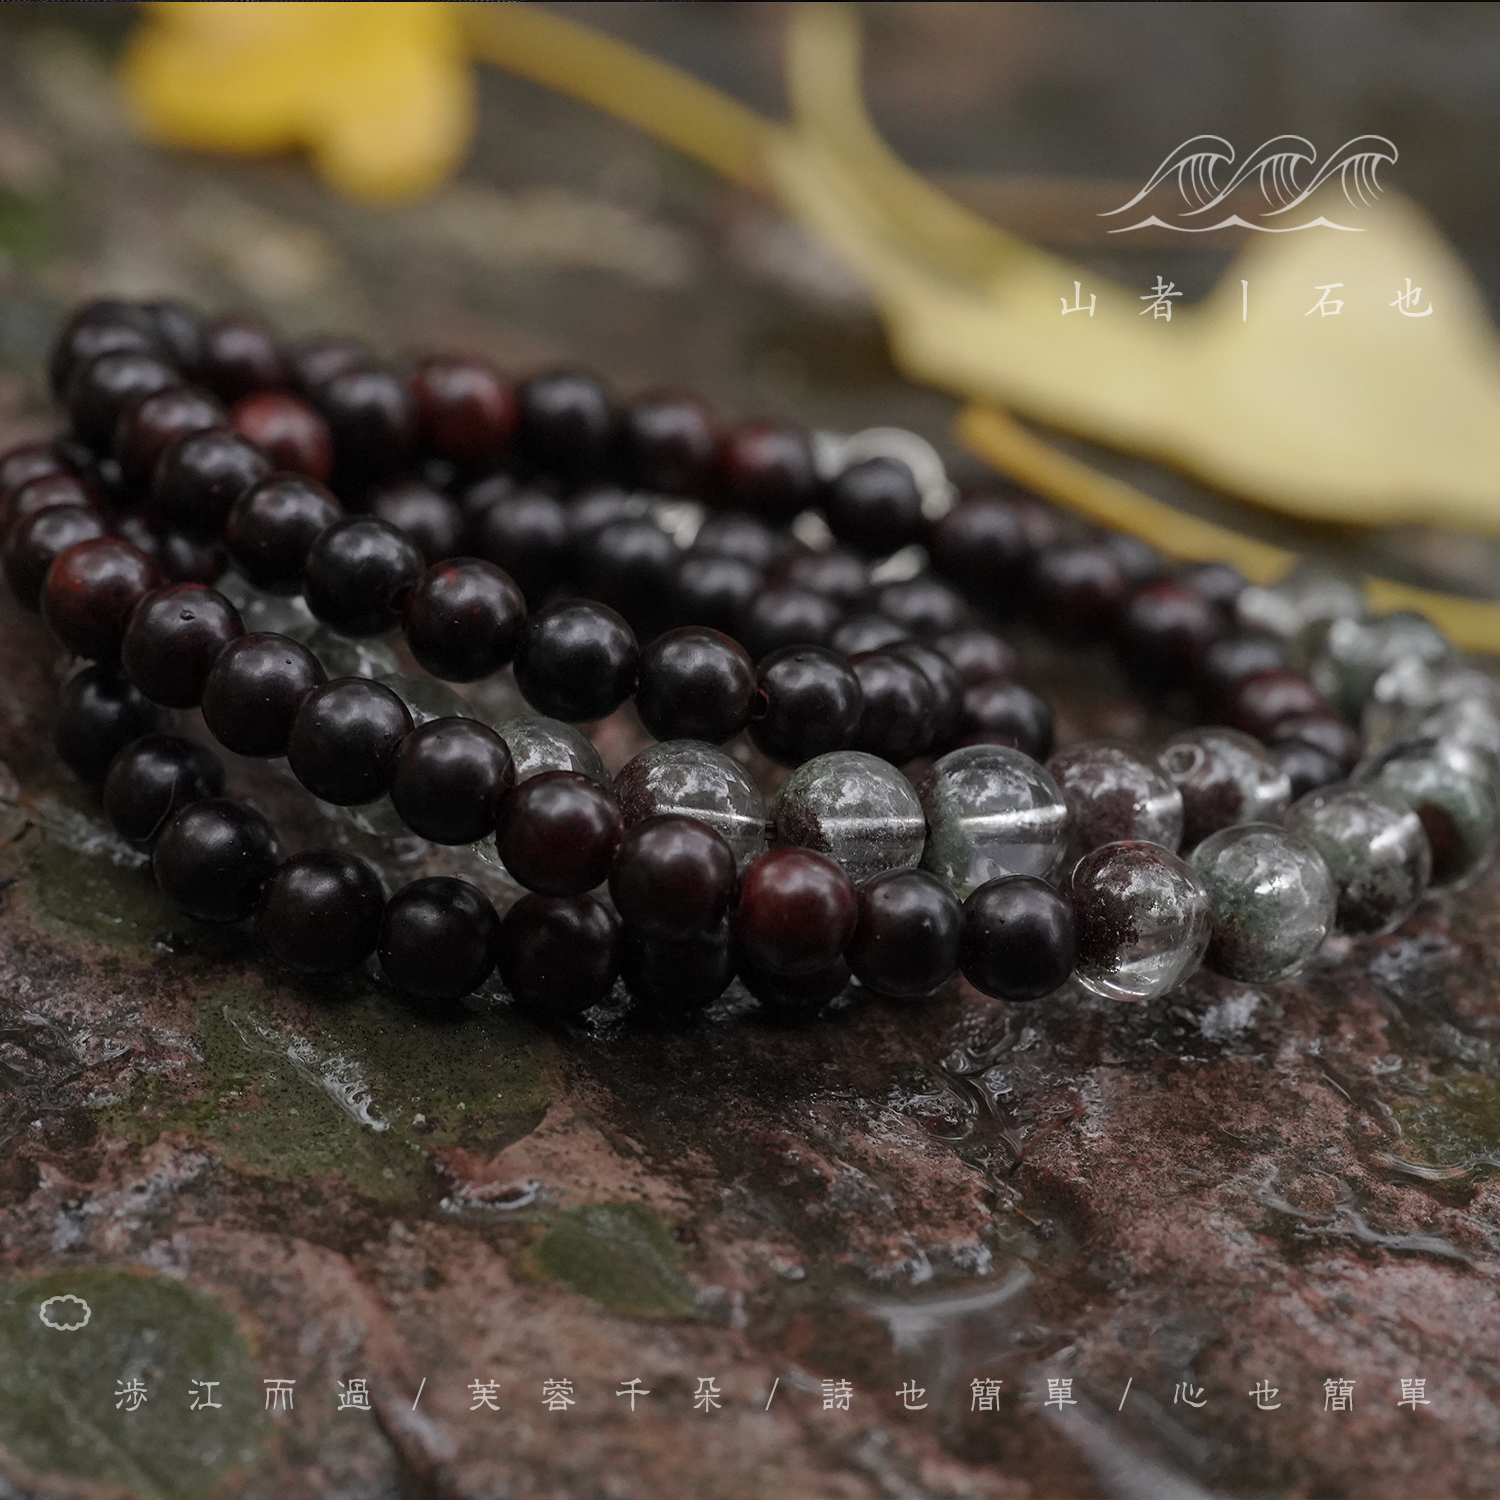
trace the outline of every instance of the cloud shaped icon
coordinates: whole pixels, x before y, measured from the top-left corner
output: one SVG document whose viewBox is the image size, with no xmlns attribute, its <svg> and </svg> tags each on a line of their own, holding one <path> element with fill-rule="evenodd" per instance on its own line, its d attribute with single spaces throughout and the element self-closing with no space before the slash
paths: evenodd
<svg viewBox="0 0 1500 1500">
<path fill-rule="evenodd" d="M 87 1325 L 91 1317 L 91 1308 L 85 1300 L 72 1294 L 64 1294 L 47 1299 L 40 1305 L 39 1316 L 44 1325 L 55 1330 L 69 1332 L 78 1331 Z"/>
</svg>

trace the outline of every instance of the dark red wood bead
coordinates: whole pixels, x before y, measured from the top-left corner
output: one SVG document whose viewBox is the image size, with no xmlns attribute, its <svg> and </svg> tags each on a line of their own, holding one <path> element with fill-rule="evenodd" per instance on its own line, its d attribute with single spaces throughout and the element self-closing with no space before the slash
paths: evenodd
<svg viewBox="0 0 1500 1500">
<path fill-rule="evenodd" d="M 47 508 L 17 520 L 5 536 L 3 561 L 6 580 L 17 601 L 26 608 L 35 612 L 41 608 L 42 590 L 52 563 L 65 551 L 87 540 L 104 538 L 107 529 L 103 518 L 93 509 L 75 505 L 63 505 Z"/>
<path fill-rule="evenodd" d="M 845 619 L 833 632 L 829 640 L 830 647 L 836 652 L 850 658 L 898 644 L 914 641 L 911 633 L 884 615 L 876 612 L 864 612 Z"/>
<path fill-rule="evenodd" d="M 512 659 L 528 614 L 521 591 L 504 571 L 477 558 L 457 558 L 432 565 L 423 576 L 408 603 L 404 623 L 405 639 L 417 661 L 431 674 L 446 681 L 469 682 L 488 677 Z"/>
<path fill-rule="evenodd" d="M 1239 571 L 1228 564 L 1220 562 L 1186 563 L 1176 569 L 1173 575 L 1175 581 L 1194 589 L 1218 609 L 1227 622 L 1234 623 L 1239 596 L 1247 586 L 1247 581 Z"/>
<path fill-rule="evenodd" d="M 373 352 L 364 340 L 349 334 L 319 334 L 293 344 L 284 355 L 292 385 L 305 396 L 313 400 L 326 384 L 336 376 L 346 371 L 369 366 L 373 359 Z"/>
<path fill-rule="evenodd" d="M 627 623 L 610 608 L 584 600 L 562 600 L 531 615 L 523 628 L 514 667 L 517 685 L 526 700 L 543 714 L 570 722 L 590 722 L 603 718 L 621 705 L 635 691 L 639 654 L 636 639 Z"/>
<path fill-rule="evenodd" d="M 393 807 L 410 829 L 421 837 L 443 845 L 473 844 L 495 831 L 501 801 L 514 784 L 514 769 L 510 752 L 503 739 L 486 724 L 464 717 L 445 717 L 428 721 L 405 736 L 397 753 L 390 794 Z"/>
<path fill-rule="evenodd" d="M 1287 720 L 1332 714 L 1327 701 L 1306 677 L 1289 669 L 1281 668 L 1256 672 L 1244 678 L 1231 689 L 1224 701 L 1224 722 L 1263 741 L 1272 736 L 1279 725 Z"/>
<path fill-rule="evenodd" d="M 813 757 L 849 746 L 859 723 L 863 704 L 859 680 L 845 659 L 827 648 L 795 645 L 769 655 L 758 664 L 758 689 L 750 711 L 750 737 L 763 754 L 783 765 L 796 766 Z"/>
<path fill-rule="evenodd" d="M 401 742 L 412 731 L 413 723 L 405 703 L 385 685 L 368 679 L 346 677 L 333 680 L 308 692 L 296 713 L 287 745 L 288 764 L 303 786 L 322 800 L 341 806 L 362 805 L 376 800 L 390 787 Z"/>
<path fill-rule="evenodd" d="M 134 402 L 122 411 L 112 432 L 111 451 L 119 463 L 127 485 L 143 493 L 150 484 L 163 452 L 183 436 L 218 426 L 225 420 L 222 406 L 209 394 L 181 385 L 171 385 Z"/>
<path fill-rule="evenodd" d="M 163 299 L 142 303 L 142 310 L 147 314 L 160 346 L 187 380 L 195 380 L 201 377 L 206 329 L 204 320 L 193 309 L 178 301 Z"/>
<path fill-rule="evenodd" d="M 701 625 L 737 638 L 748 606 L 764 585 L 763 575 L 754 567 L 738 559 L 690 552 L 679 564 L 671 582 L 671 618 L 683 624 Z"/>
<path fill-rule="evenodd" d="M 514 787 L 501 802 L 495 833 L 498 855 L 513 878 L 528 889 L 549 895 L 579 895 L 604 882 L 623 834 L 623 822 L 616 798 L 587 777 L 572 771 L 539 772 Z"/>
<path fill-rule="evenodd" d="M 409 998 L 442 1004 L 451 1003 L 480 986 L 494 969 L 500 922 L 488 898 L 470 883 L 451 877 L 430 877 L 412 882 L 396 893 L 385 906 L 377 949 L 381 967 L 392 984 Z"/>
<path fill-rule="evenodd" d="M 1035 555 L 1025 526 L 1013 502 L 995 494 L 979 493 L 965 497 L 933 526 L 929 546 L 934 569 L 959 587 L 978 604 L 1002 616 L 1014 613 L 1020 606 L 1020 590 L 1026 568 Z"/>
<path fill-rule="evenodd" d="M 737 512 L 709 514 L 697 532 L 689 550 L 690 556 L 710 556 L 733 559 L 764 573 L 786 552 L 802 550 L 787 535 L 776 531 L 757 518 Z"/>
<path fill-rule="evenodd" d="M 241 315 L 226 315 L 211 322 L 204 330 L 201 369 L 202 379 L 224 401 L 232 403 L 254 392 L 280 387 L 288 383 L 289 373 L 273 334 L 260 321 Z"/>
<path fill-rule="evenodd" d="M 359 967 L 375 950 L 381 931 L 385 900 L 379 876 L 365 860 L 333 849 L 301 853 L 281 863 L 263 892 L 257 923 L 259 937 L 273 960 L 294 973 L 313 976 L 335 974 Z"/>
<path fill-rule="evenodd" d="M 153 701 L 174 709 L 198 706 L 209 675 L 224 647 L 244 633 L 240 616 L 230 601 L 213 589 L 193 584 L 175 584 L 157 589 L 140 600 L 129 617 L 122 642 L 121 660 L 132 681 Z"/>
<path fill-rule="evenodd" d="M 142 736 L 127 745 L 112 759 L 103 785 L 102 798 L 104 813 L 117 832 L 128 841 L 147 845 L 177 809 L 191 802 L 222 795 L 225 777 L 222 762 L 208 749 L 176 735 L 157 733 Z"/>
<path fill-rule="evenodd" d="M 1138 589 L 1125 607 L 1119 622 L 1116 644 L 1121 661 L 1137 680 L 1156 689 L 1188 685 L 1198 675 L 1209 647 L 1229 629 L 1221 613 L 1204 595 L 1179 582 L 1159 581 Z"/>
<path fill-rule="evenodd" d="M 568 1020 L 608 999 L 619 970 L 621 935 L 619 921 L 604 904 L 592 896 L 556 897 L 530 893 L 512 905 L 500 925 L 496 943 L 499 976 L 520 1007 L 537 1020 L 556 1023 Z"/>
<path fill-rule="evenodd" d="M 844 955 L 853 975 L 869 988 L 895 997 L 915 997 L 929 994 L 952 976 L 958 965 L 964 913 L 956 896 L 942 881 L 924 871 L 906 869 L 884 872 L 863 883 L 857 890 L 857 919 Z"/>
<path fill-rule="evenodd" d="M 857 915 L 855 890 L 838 864 L 813 851 L 791 846 L 775 847 L 750 862 L 743 871 L 730 926 L 737 946 L 751 963 L 777 974 L 810 974 L 828 967 L 839 958 L 852 935 Z"/>
<path fill-rule="evenodd" d="M 870 609 L 874 603 L 868 565 L 853 553 L 840 548 L 830 548 L 822 551 L 794 549 L 784 554 L 770 569 L 768 579 L 772 584 L 795 587 L 824 596 L 846 614 Z"/>
<path fill-rule="evenodd" d="M 241 398 L 230 413 L 229 422 L 233 429 L 263 452 L 276 470 L 296 472 L 321 483 L 328 482 L 333 466 L 333 441 L 327 422 L 314 406 L 290 391 L 270 390 L 256 392 Z"/>
<path fill-rule="evenodd" d="M 258 811 L 230 799 L 208 799 L 191 803 L 174 813 L 156 840 L 151 864 L 159 887 L 188 916 L 207 923 L 224 924 L 240 921 L 253 915 L 278 862 L 277 841 L 269 823 Z"/>
<path fill-rule="evenodd" d="M 321 532 L 308 550 L 302 571 L 303 596 L 313 615 L 346 636 L 359 637 L 381 635 L 396 629 L 425 570 L 425 561 L 415 544 L 394 526 L 373 517 L 355 517 L 338 521 Z"/>
<path fill-rule="evenodd" d="M 960 959 L 964 977 L 984 994 L 1014 1002 L 1032 1001 L 1053 992 L 1066 981 L 1075 964 L 1077 947 L 1074 913 L 1066 900 L 1047 882 L 1027 875 L 997 878 L 977 888 L 964 903 Z"/>
<path fill-rule="evenodd" d="M 847 963 L 841 956 L 826 967 L 807 974 L 790 975 L 775 973 L 756 964 L 737 950 L 735 956 L 738 976 L 745 987 L 770 1015 L 781 1021 L 800 1021 L 812 1018 L 846 989 L 852 977 Z"/>
<path fill-rule="evenodd" d="M 508 452 L 519 424 L 519 408 L 508 383 L 488 361 L 475 357 L 436 355 L 420 361 L 410 379 L 417 413 L 419 442 L 426 452 L 453 464 L 461 473 L 481 473 L 495 467 Z"/>
<path fill-rule="evenodd" d="M 103 781 L 114 757 L 134 740 L 162 729 L 167 721 L 167 713 L 144 697 L 117 664 L 94 664 L 68 679 L 60 692 L 58 716 L 54 727 L 53 743 L 61 760 L 83 780 L 91 783 Z"/>
<path fill-rule="evenodd" d="M 394 371 L 373 366 L 345 370 L 333 376 L 312 395 L 329 425 L 334 444 L 335 470 L 345 483 L 357 485 L 402 468 L 414 455 L 416 443 L 416 409 L 407 385 Z"/>
<path fill-rule="evenodd" d="M 133 350 L 119 350 L 101 355 L 75 371 L 67 392 L 67 404 L 75 432 L 96 453 L 107 452 L 119 416 L 130 404 L 146 396 L 180 384 L 180 374 L 157 355 Z"/>
<path fill-rule="evenodd" d="M 112 351 L 133 351 L 165 356 L 155 323 L 149 312 L 136 304 L 114 299 L 97 299 L 81 306 L 69 317 L 53 346 L 49 364 L 49 381 L 53 397 L 64 401 L 76 370 L 103 354 Z"/>
<path fill-rule="evenodd" d="M 852 742 L 853 747 L 900 765 L 924 752 L 931 745 L 937 704 L 933 686 L 920 666 L 897 655 L 898 646 L 883 651 L 867 653 L 851 659 L 850 665 L 860 685 L 862 709 Z"/>
<path fill-rule="evenodd" d="M 465 518 L 459 505 L 443 493 L 422 481 L 407 479 L 383 486 L 374 495 L 370 507 L 373 517 L 394 527 L 413 542 L 428 566 L 458 554 L 465 529 Z"/>
<path fill-rule="evenodd" d="M 0 458 L 0 532 L 5 528 L 5 509 L 19 490 L 34 481 L 54 476 L 73 474 L 71 468 L 51 442 L 37 441 L 18 445 L 6 451 Z"/>
<path fill-rule="evenodd" d="M 519 415 L 518 443 L 525 462 L 534 472 L 576 482 L 603 471 L 612 452 L 617 430 L 617 413 L 610 391 L 598 377 L 584 370 L 559 369 L 540 372 L 518 384 L 516 391 Z"/>
<path fill-rule="evenodd" d="M 1118 559 L 1103 545 L 1059 545 L 1042 551 L 1032 567 L 1030 595 L 1033 609 L 1043 626 L 1061 636 L 1076 639 L 1094 638 L 1114 626 L 1130 595 L 1130 582 Z"/>
<path fill-rule="evenodd" d="M 928 738 L 927 753 L 938 755 L 952 748 L 962 735 L 966 687 L 950 660 L 933 645 L 915 640 L 893 644 L 885 653 L 915 666 L 925 677 L 932 694 L 932 707 Z"/>
<path fill-rule="evenodd" d="M 908 465 L 894 458 L 878 456 L 851 463 L 825 486 L 822 509 L 830 529 L 844 543 L 870 557 L 885 557 L 922 538 L 925 531 L 921 492 Z"/>
<path fill-rule="evenodd" d="M 290 595 L 302 591 L 304 567 L 315 541 L 343 515 L 340 505 L 331 493 L 309 478 L 287 474 L 270 476 L 250 488 L 234 503 L 225 526 L 225 543 L 236 569 L 257 587 L 275 594 Z"/>
<path fill-rule="evenodd" d="M 681 627 L 658 636 L 642 653 L 634 703 L 644 725 L 657 740 L 692 739 L 720 744 L 734 737 L 746 724 L 757 687 L 756 671 L 750 657 L 735 641 L 717 631 L 699 627 Z"/>
<path fill-rule="evenodd" d="M 1019 668 L 1019 655 L 1013 646 L 991 631 L 979 626 L 968 626 L 939 637 L 932 643 L 952 664 L 966 687 L 997 678 L 1012 678 Z"/>
<path fill-rule="evenodd" d="M 77 543 L 58 556 L 48 570 L 41 601 L 43 619 L 59 642 L 72 653 L 98 662 L 118 659 L 129 616 L 139 601 L 163 581 L 156 563 L 139 549 L 119 539 L 103 537 Z M 45 512 L 36 521 L 61 513 Z"/>
<path fill-rule="evenodd" d="M 679 942 L 723 937 L 722 928 L 735 892 L 737 877 L 735 855 L 724 838 L 708 825 L 687 815 L 661 814 L 634 824 L 622 837 L 609 874 L 609 888 L 616 908 L 627 929 L 649 939 Z"/>
<path fill-rule="evenodd" d="M 808 589 L 774 584 L 760 590 L 747 607 L 737 632 L 753 659 L 758 660 L 783 649 L 805 645 L 825 645 L 840 622 L 841 612 L 833 601 Z"/>
<path fill-rule="evenodd" d="M 561 503 L 538 490 L 522 490 L 506 493 L 472 516 L 470 542 L 476 554 L 504 571 L 521 588 L 530 607 L 537 608 L 562 579 L 569 554 L 567 515 Z"/>
<path fill-rule="evenodd" d="M 701 492 L 711 477 L 719 439 L 718 424 L 710 408 L 696 397 L 680 391 L 653 391 L 638 398 L 626 408 L 621 425 L 626 464 L 631 482 L 649 493 L 672 496 L 695 496 Z"/>
<path fill-rule="evenodd" d="M 95 491 L 77 475 L 67 472 L 59 472 L 34 479 L 11 490 L 0 504 L 0 536 L 6 535 L 12 526 L 33 515 L 61 506 L 70 506 L 90 510 L 95 509 Z"/>
<path fill-rule="evenodd" d="M 220 743 L 237 754 L 252 757 L 284 756 L 298 709 L 311 691 L 328 681 L 322 665 L 303 645 L 282 635 L 255 632 L 232 641 L 216 658 L 202 692 L 201 708 L 206 726 Z"/>
<path fill-rule="evenodd" d="M 721 996 L 734 978 L 735 966 L 727 935 L 709 939 L 669 940 L 643 937 L 626 927 L 620 947 L 620 978 L 643 1014 L 671 1023 L 685 1022 Z"/>
<path fill-rule="evenodd" d="M 171 530 L 158 535 L 155 555 L 165 577 L 170 581 L 211 585 L 217 582 L 229 567 L 228 551 L 221 545 L 194 540 Z"/>
<path fill-rule="evenodd" d="M 669 610 L 672 581 L 679 562 L 679 549 L 667 533 L 649 518 L 615 520 L 579 540 L 574 550 L 578 584 L 585 596 L 597 600 L 620 613 L 643 639 L 655 634 Z"/>
<path fill-rule="evenodd" d="M 723 506 L 747 511 L 774 524 L 785 522 L 816 502 L 819 484 L 810 437 L 803 428 L 789 423 L 759 420 L 740 424 L 727 432 L 722 439 L 714 488 Z"/>
<path fill-rule="evenodd" d="M 272 475 L 272 463 L 259 449 L 226 426 L 184 436 L 162 453 L 152 483 L 149 506 L 160 525 L 198 540 L 216 541 L 222 532 L 232 508 L 252 487 Z"/>
<path fill-rule="evenodd" d="M 1016 747 L 1037 761 L 1044 761 L 1052 752 L 1054 736 L 1053 713 L 1047 701 L 1023 685 L 1004 679 L 976 684 L 965 692 L 962 737 L 963 744 L 992 743 Z"/>
<path fill-rule="evenodd" d="M 910 580 L 886 585 L 878 592 L 877 601 L 880 611 L 916 635 L 925 638 L 933 638 L 950 633 L 966 623 L 971 613 L 963 598 L 940 580 L 930 575 L 921 575 Z"/>
<path fill-rule="evenodd" d="M 1269 733 L 1267 743 L 1273 745 L 1292 740 L 1303 742 L 1317 747 L 1340 767 L 1342 774 L 1348 775 L 1364 755 L 1364 742 L 1359 732 L 1330 712 L 1280 719 Z"/>
<path fill-rule="evenodd" d="M 1196 677 L 1195 690 L 1203 716 L 1211 722 L 1222 720 L 1227 699 L 1240 682 L 1257 672 L 1280 669 L 1289 665 L 1285 647 L 1272 635 L 1256 632 L 1231 633 L 1212 643 L 1205 652 Z"/>
</svg>

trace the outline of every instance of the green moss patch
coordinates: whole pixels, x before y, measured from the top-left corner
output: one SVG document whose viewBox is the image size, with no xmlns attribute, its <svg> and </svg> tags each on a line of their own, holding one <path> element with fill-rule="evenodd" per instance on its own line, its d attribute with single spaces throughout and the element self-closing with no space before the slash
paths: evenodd
<svg viewBox="0 0 1500 1500">
<path fill-rule="evenodd" d="M 1477 1073 L 1465 1072 L 1436 1077 L 1425 1094 L 1396 1105 L 1394 1111 L 1407 1138 L 1408 1146 L 1434 1164 L 1453 1165 L 1480 1155 L 1500 1156 L 1500 1082 Z"/>
<path fill-rule="evenodd" d="M 642 1205 L 627 1203 L 588 1204 L 558 1213 L 545 1235 L 527 1253 L 529 1269 L 621 1314 L 646 1317 L 684 1317 L 694 1310 L 692 1290 L 680 1268 L 677 1248 L 660 1218 Z"/>
</svg>

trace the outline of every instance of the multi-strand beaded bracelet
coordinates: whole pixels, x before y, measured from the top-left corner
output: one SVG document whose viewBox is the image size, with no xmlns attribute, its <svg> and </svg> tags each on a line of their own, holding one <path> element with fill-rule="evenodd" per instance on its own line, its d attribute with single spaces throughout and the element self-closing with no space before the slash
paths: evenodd
<svg viewBox="0 0 1500 1500">
<path fill-rule="evenodd" d="M 813 1010 L 856 980 L 883 995 L 922 996 L 961 971 L 982 992 L 1018 1002 L 1049 995 L 1071 977 L 1098 995 L 1133 1001 L 1162 995 L 1201 965 L 1249 982 L 1274 982 L 1304 968 L 1330 931 L 1383 932 L 1401 923 L 1427 891 L 1472 880 L 1500 840 L 1493 776 L 1500 748 L 1500 695 L 1417 616 L 1365 620 L 1351 589 L 1317 576 L 1258 591 L 1221 564 L 1164 571 L 1154 552 L 1123 536 L 1067 541 L 1049 509 L 1022 494 L 951 495 L 892 451 L 821 464 L 811 437 L 787 423 L 749 422 L 723 432 L 702 402 L 651 393 L 621 408 L 597 379 L 574 370 L 540 373 L 512 388 L 483 360 L 435 357 L 399 375 L 347 337 L 284 348 L 253 320 L 203 321 L 180 305 L 96 302 L 77 311 L 58 338 L 50 373 L 71 432 L 0 457 L 0 532 L 9 586 L 84 666 L 65 682 L 55 744 L 124 837 L 149 848 L 158 885 L 191 918 L 227 924 L 254 918 L 270 956 L 296 973 L 331 974 L 377 958 L 392 984 L 417 1000 L 449 1001 L 498 974 L 519 1003 L 544 1018 L 573 1017 L 624 984 L 641 1005 L 687 1013 L 719 997 L 735 976 L 767 1007 Z M 501 918 L 477 886 L 453 877 L 417 879 L 388 898 L 369 863 L 336 849 L 281 859 L 267 819 L 224 792 L 224 765 L 202 744 L 165 732 L 164 709 L 197 709 L 216 741 L 241 757 L 284 758 L 297 782 L 335 808 L 388 802 L 405 829 L 436 844 L 481 846 L 527 891 Z M 1215 725 L 1173 736 L 1158 757 L 1102 741 L 1051 752 L 1051 710 L 1015 679 L 1016 655 L 974 610 L 1001 617 L 1023 610 L 1062 635 L 1109 639 L 1145 691 L 1188 691 Z M 414 661 L 442 682 L 476 683 L 511 666 L 525 709 L 491 725 L 369 675 L 328 677 L 321 657 L 400 630 Z M 576 724 L 601 720 L 631 698 L 654 743 L 609 780 Z M 742 736 L 790 772 L 770 810 L 741 762 L 719 747 Z M 244 628 L 282 600 L 290 634 Z"/>
</svg>

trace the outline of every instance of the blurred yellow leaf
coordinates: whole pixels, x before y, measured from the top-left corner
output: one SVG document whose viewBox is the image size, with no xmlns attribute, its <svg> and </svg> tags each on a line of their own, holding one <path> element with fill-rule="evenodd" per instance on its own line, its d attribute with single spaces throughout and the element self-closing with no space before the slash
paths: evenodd
<svg viewBox="0 0 1500 1500">
<path fill-rule="evenodd" d="M 121 68 L 128 102 L 142 133 L 164 145 L 255 155 L 305 147 L 332 186 L 351 197 L 382 203 L 418 196 L 445 178 L 461 161 L 473 132 L 473 85 L 455 7 L 439 3 L 180 3 L 164 0 L 148 7 L 149 21 L 134 35 Z"/>
</svg>

